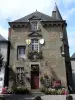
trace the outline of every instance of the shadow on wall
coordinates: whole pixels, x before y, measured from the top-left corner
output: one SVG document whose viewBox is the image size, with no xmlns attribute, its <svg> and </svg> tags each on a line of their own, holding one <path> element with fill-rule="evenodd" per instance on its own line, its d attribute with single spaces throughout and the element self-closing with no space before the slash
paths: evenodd
<svg viewBox="0 0 75 100">
<path fill-rule="evenodd" d="M 75 73 L 72 73 L 73 79 L 73 83 L 74 93 L 75 91 Z"/>
<path fill-rule="evenodd" d="M 9 73 L 11 73 L 11 76 L 9 76 L 9 84 L 11 84 L 11 88 L 16 87 L 16 75 L 12 69 L 11 67 L 9 70 Z M 14 80 L 14 81 L 13 82 L 13 80 Z"/>
</svg>

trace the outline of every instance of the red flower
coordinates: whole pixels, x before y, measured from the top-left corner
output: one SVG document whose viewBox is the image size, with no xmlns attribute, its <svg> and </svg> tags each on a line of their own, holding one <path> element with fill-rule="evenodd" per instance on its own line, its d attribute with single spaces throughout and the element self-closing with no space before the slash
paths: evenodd
<svg viewBox="0 0 75 100">
<path fill-rule="evenodd" d="M 7 88 L 4 88 L 3 86 L 2 90 L 2 94 L 7 94 Z"/>
<path fill-rule="evenodd" d="M 57 87 L 61 86 L 61 81 L 60 80 L 58 81 L 54 81 L 53 83 L 53 87 Z"/>
<path fill-rule="evenodd" d="M 63 93 L 64 95 L 68 95 L 69 94 L 68 91 L 65 90 Z"/>
</svg>

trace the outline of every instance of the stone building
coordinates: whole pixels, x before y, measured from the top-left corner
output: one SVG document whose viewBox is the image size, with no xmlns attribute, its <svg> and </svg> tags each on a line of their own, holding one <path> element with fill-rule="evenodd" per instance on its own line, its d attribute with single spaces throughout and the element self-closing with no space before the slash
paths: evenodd
<svg viewBox="0 0 75 100">
<path fill-rule="evenodd" d="M 9 87 L 16 86 L 25 87 L 31 89 L 39 89 L 44 86 L 41 81 L 42 77 L 47 76 L 50 80 L 47 80 L 46 85 L 50 85 L 49 84 L 52 77 L 56 79 L 57 80 L 61 80 L 61 81 L 63 85 L 64 86 L 69 88 L 69 86 L 72 87 L 72 75 L 70 59 L 69 52 L 69 46 L 67 36 L 66 28 L 67 24 L 65 20 L 63 20 L 58 8 L 56 4 L 52 12 L 52 16 L 47 15 L 42 13 L 38 11 L 36 11 L 24 17 L 9 23 L 10 26 L 9 31 L 9 40 L 10 44 L 9 47 L 10 51 L 9 58 Z"/>
<path fill-rule="evenodd" d="M 74 93 L 75 91 L 75 52 L 71 57 L 71 61 L 72 71 L 73 83 Z"/>
</svg>

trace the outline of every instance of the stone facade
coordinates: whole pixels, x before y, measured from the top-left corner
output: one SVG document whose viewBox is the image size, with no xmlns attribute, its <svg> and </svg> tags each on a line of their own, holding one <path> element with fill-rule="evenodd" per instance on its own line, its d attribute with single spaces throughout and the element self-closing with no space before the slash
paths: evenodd
<svg viewBox="0 0 75 100">
<path fill-rule="evenodd" d="M 75 52 L 71 57 L 71 61 L 72 71 L 73 83 L 74 93 L 75 91 Z"/>
<path fill-rule="evenodd" d="M 24 77 L 23 75 L 24 82 L 24 86 L 23 84 L 18 85 L 24 87 L 31 89 L 34 89 L 32 85 L 31 87 L 32 81 L 31 83 L 32 79 L 32 72 L 33 68 L 32 66 L 38 65 L 38 67 L 36 68 L 38 71 L 38 79 L 36 81 L 38 82 L 39 80 L 39 84 L 38 88 L 44 87 L 43 86 L 40 81 L 40 78 L 45 75 L 49 75 L 48 76 L 50 80 L 52 76 L 53 77 L 58 80 L 61 80 L 62 84 L 67 87 L 68 84 L 72 86 L 72 83 L 69 83 L 69 82 L 72 78 L 69 80 L 67 80 L 68 76 L 71 75 L 71 69 L 69 55 L 69 49 L 67 37 L 66 26 L 67 25 L 65 20 L 57 20 L 45 21 L 41 21 L 42 19 L 43 18 L 39 19 L 38 18 L 36 15 L 35 21 L 38 21 L 39 23 L 39 30 L 32 32 L 30 26 L 30 21 L 33 21 L 35 16 L 35 13 L 40 13 L 38 11 L 34 12 L 34 17 L 33 15 L 31 16 L 29 21 L 27 22 L 20 22 L 16 21 L 8 23 L 10 24 L 9 34 L 10 48 L 9 71 L 9 87 L 14 86 L 12 85 L 17 86 L 16 77 L 17 71 L 16 73 L 16 68 L 20 67 L 22 68 L 23 66 L 24 70 Z M 29 59 L 28 54 L 31 50 L 31 43 L 29 44 L 26 43 L 27 38 L 28 39 L 30 40 L 35 39 L 39 39 L 37 40 L 43 39 L 44 41 L 44 43 L 42 44 L 40 44 L 40 48 L 39 53 L 41 50 L 42 54 L 42 58 L 39 58 Z M 25 57 L 22 59 L 18 59 L 17 57 L 18 53 L 17 47 L 19 46 L 25 46 Z M 68 69 L 67 63 L 68 62 L 70 67 Z M 34 72 L 36 72 L 35 70 Z M 35 89 L 37 89 L 36 87 Z"/>
</svg>

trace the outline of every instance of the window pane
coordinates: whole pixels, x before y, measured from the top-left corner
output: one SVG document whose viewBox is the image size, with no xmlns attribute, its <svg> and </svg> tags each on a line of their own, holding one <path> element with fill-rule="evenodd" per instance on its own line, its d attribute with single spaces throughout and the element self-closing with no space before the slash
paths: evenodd
<svg viewBox="0 0 75 100">
<path fill-rule="evenodd" d="M 38 51 L 39 49 L 39 44 L 37 39 L 34 39 L 31 41 L 32 45 L 31 43 L 32 47 L 32 50 Z"/>
<path fill-rule="evenodd" d="M 25 47 L 20 47 L 19 50 L 19 54 L 25 54 Z"/>
<path fill-rule="evenodd" d="M 32 50 L 34 50 L 34 45 L 32 45 Z"/>
<path fill-rule="evenodd" d="M 24 57 L 25 57 L 25 46 L 18 46 L 17 57 L 17 58 Z"/>
<path fill-rule="evenodd" d="M 16 80 L 22 80 L 24 75 L 24 67 L 20 67 L 16 68 Z"/>
<path fill-rule="evenodd" d="M 32 30 L 35 31 L 36 31 L 38 27 L 37 24 L 38 26 L 37 22 L 32 22 L 31 25 Z"/>
</svg>

